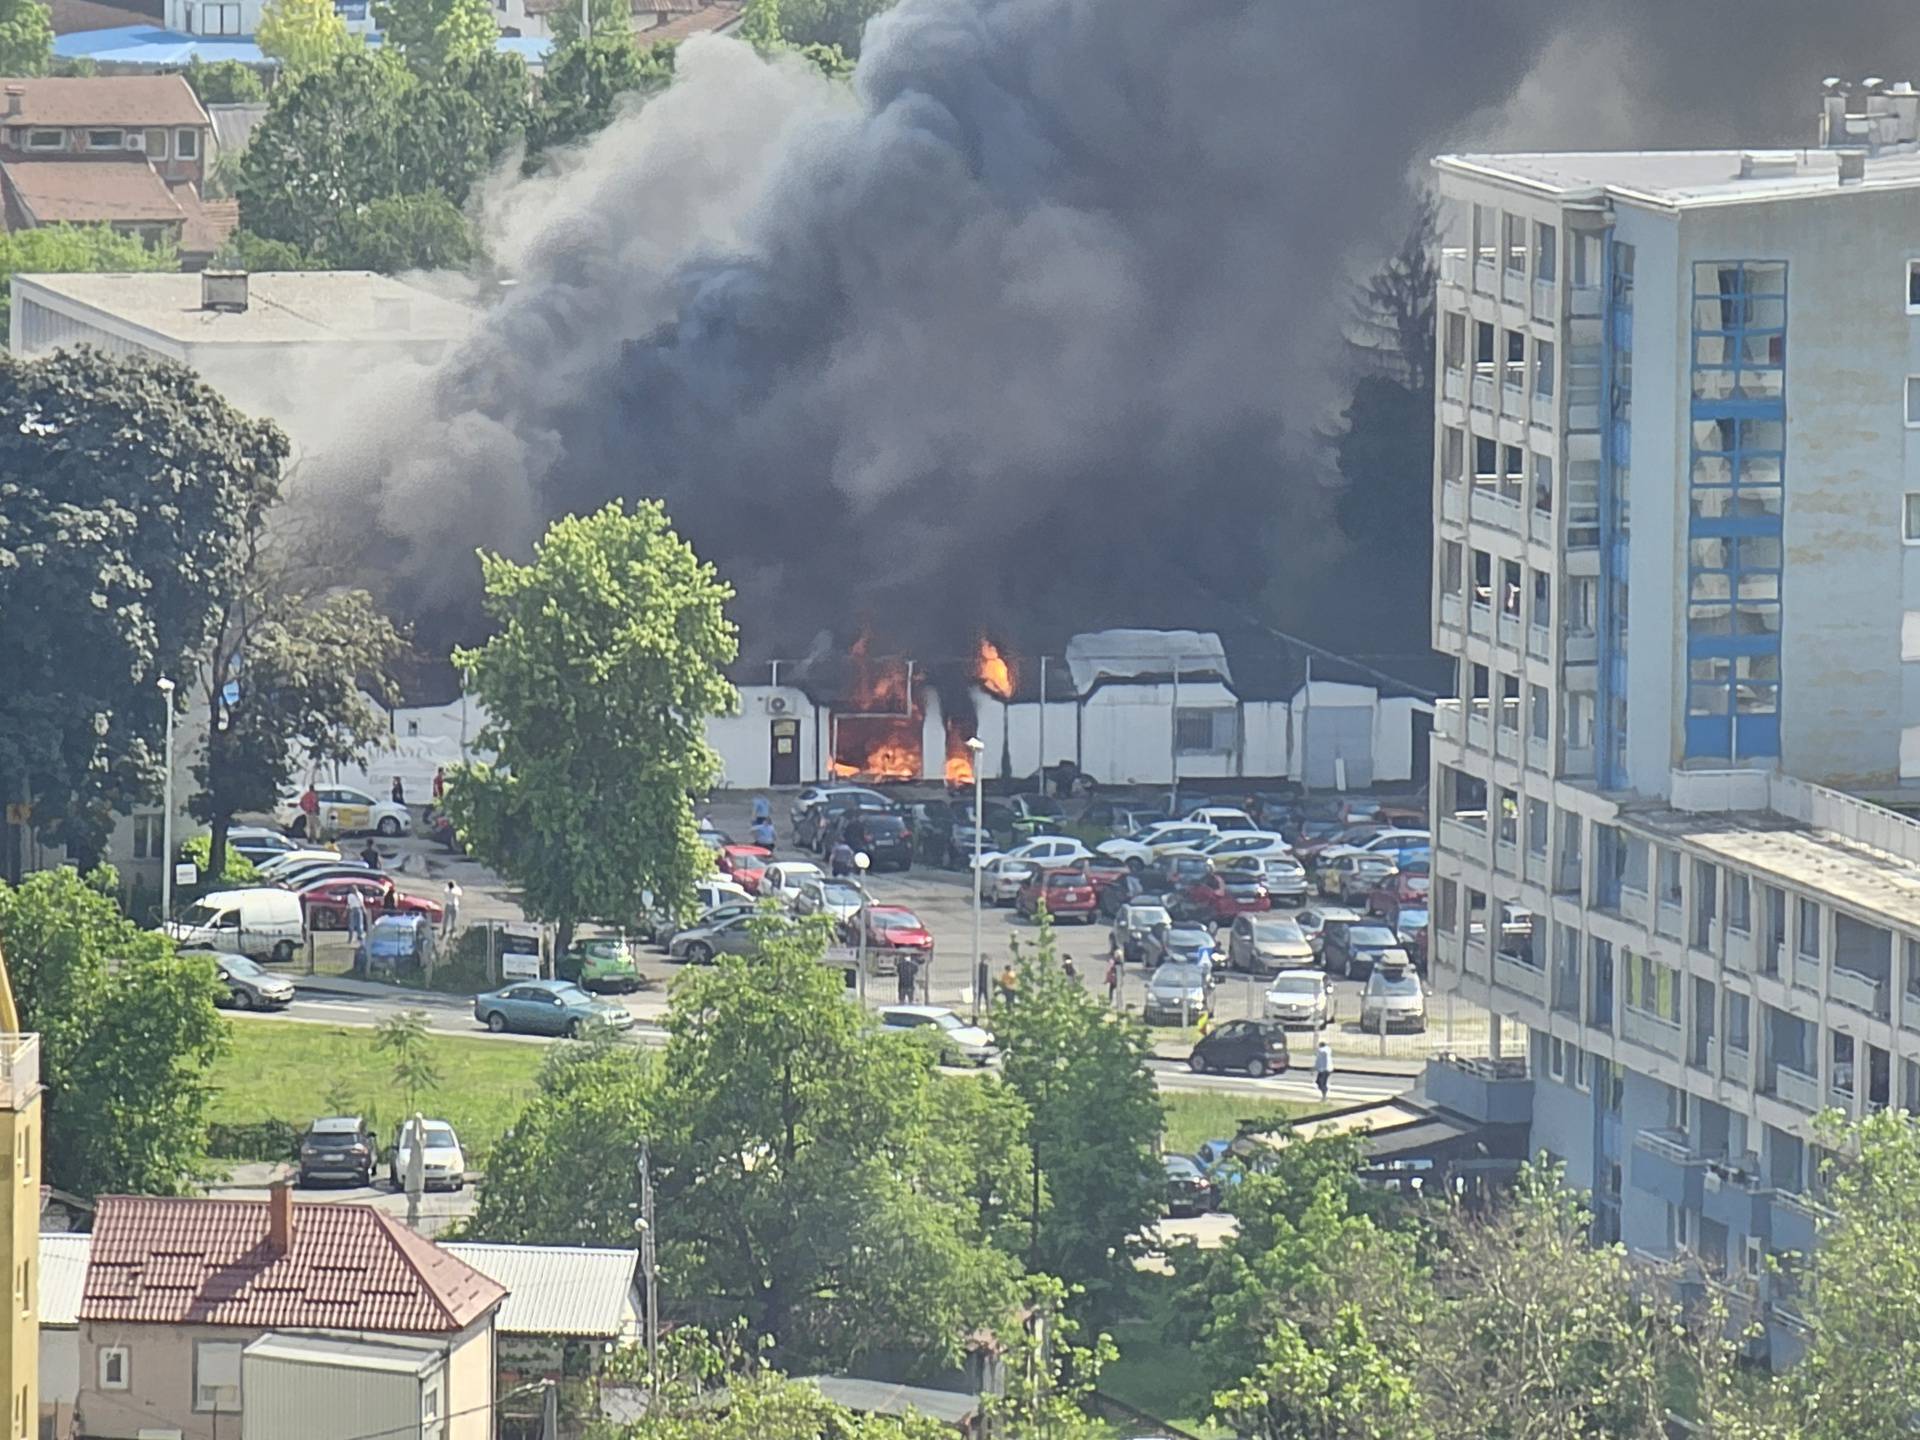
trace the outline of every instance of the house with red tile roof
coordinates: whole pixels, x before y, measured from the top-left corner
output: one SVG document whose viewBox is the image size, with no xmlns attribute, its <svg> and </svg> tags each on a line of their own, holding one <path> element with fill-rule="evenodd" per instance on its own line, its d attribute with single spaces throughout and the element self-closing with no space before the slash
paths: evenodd
<svg viewBox="0 0 1920 1440">
<path fill-rule="evenodd" d="M 495 1323 L 505 1288 L 371 1205 L 296 1202 L 283 1184 L 264 1201 L 158 1197 L 103 1197 L 99 1202 L 79 1312 L 79 1381 L 75 1433 L 104 1440 L 135 1440 L 161 1432 L 188 1440 L 231 1440 L 243 1432 L 242 1354 L 256 1340 L 289 1332 L 361 1340 L 400 1340 L 441 1351 L 444 1392 L 432 1396 L 441 1440 L 489 1440 L 494 1430 Z"/>
</svg>

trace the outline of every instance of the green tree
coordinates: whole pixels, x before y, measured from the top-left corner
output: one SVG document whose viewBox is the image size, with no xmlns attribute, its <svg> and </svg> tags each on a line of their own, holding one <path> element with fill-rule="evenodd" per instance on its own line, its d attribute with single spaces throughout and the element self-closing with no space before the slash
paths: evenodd
<svg viewBox="0 0 1920 1440">
<path fill-rule="evenodd" d="M 441 1076 L 435 1056 L 426 1011 L 414 1010 L 393 1014 L 376 1027 L 373 1042 L 376 1051 L 391 1057 L 393 1082 L 404 1094 L 408 1118 L 417 1111 L 421 1097 L 440 1088 Z"/>
<path fill-rule="evenodd" d="M 410 67 L 424 74 L 433 75 L 451 62 L 470 59 L 493 50 L 500 33 L 487 0 L 374 0 L 373 13 L 387 44 L 397 48 Z"/>
<path fill-rule="evenodd" d="M 49 7 L 40 0 L 0 0 L 0 74 L 11 76 L 28 76 L 46 73 L 50 63 L 54 36 Z"/>
<path fill-rule="evenodd" d="M 207 747 L 192 769 L 198 788 L 189 799 L 190 813 L 210 826 L 209 861 L 216 872 L 222 867 L 228 828 L 238 812 L 271 811 L 302 770 L 359 762 L 386 734 L 386 721 L 371 699 L 392 703 L 392 668 L 408 649 L 405 638 L 363 590 L 316 588 L 298 579 L 297 566 L 271 551 L 268 537 L 257 531 L 245 540 L 246 567 L 223 605 L 202 677 L 199 699 L 207 718 Z"/>
<path fill-rule="evenodd" d="M 252 68 L 238 61 L 226 60 L 207 62 L 194 58 L 181 71 L 203 106 L 263 101 L 266 92 L 258 73 Z"/>
<path fill-rule="evenodd" d="M 632 1161 L 655 1111 L 652 1059 L 638 1048 L 602 1039 L 550 1049 L 543 1060 L 536 1093 L 488 1156 L 487 1175 L 466 1233 L 473 1238 L 498 1243 L 627 1247 L 632 1245 L 636 1181 Z"/>
<path fill-rule="evenodd" d="M 0 232 L 0 345 L 4 345 L 10 333 L 11 276 L 16 273 L 138 272 L 178 270 L 178 260 L 170 247 L 151 248 L 138 238 L 121 234 L 104 225 L 58 225 Z"/>
<path fill-rule="evenodd" d="M 1057 1276 L 1084 1292 L 1084 1301 L 1096 1315 L 1110 1314 L 1129 1286 L 1142 1232 L 1158 1217 L 1161 1193 L 1160 1166 L 1155 1152 L 1164 1116 L 1149 1066 L 1152 1048 L 1145 1027 L 1098 1002 L 1084 986 L 1066 976 L 1055 955 L 1051 927 L 1044 924 L 1036 952 L 1019 963 L 1018 1003 L 999 1012 L 994 1029 L 1003 1053 L 1003 1080 L 1031 1111 L 1029 1134 L 1035 1171 L 1052 1203 L 1030 1216 L 1027 1268 Z"/>
<path fill-rule="evenodd" d="M 1427 1440 L 1436 1433 L 1422 1419 L 1422 1395 L 1402 1359 L 1375 1342 L 1357 1305 L 1344 1304 L 1318 1343 L 1311 1342 L 1296 1323 L 1283 1319 L 1263 1342 L 1264 1357 L 1248 1380 L 1216 1397 L 1216 1408 L 1237 1435 L 1254 1440 Z"/>
<path fill-rule="evenodd" d="M 587 45 L 576 41 L 559 46 L 548 59 L 528 133 L 527 172 L 535 170 L 546 152 L 585 140 L 606 127 L 622 97 L 630 93 L 651 94 L 665 89 L 673 79 L 675 47 L 668 43 L 641 50 L 630 37 L 608 38 L 597 34 Z"/>
<path fill-rule="evenodd" d="M 597 41 L 623 43 L 636 50 L 632 0 L 588 0 L 588 18 L 591 35 Z M 552 12 L 548 22 L 556 49 L 563 49 L 578 42 L 581 34 L 581 20 L 579 3 L 569 3 Z"/>
<path fill-rule="evenodd" d="M 689 796 L 712 784 L 718 764 L 703 732 L 707 717 L 733 710 L 738 697 L 721 670 L 736 654 L 735 631 L 723 608 L 732 593 L 674 532 L 661 504 L 650 501 L 560 520 L 537 545 L 530 566 L 482 553 L 485 605 L 497 633 L 481 647 L 454 654 L 490 719 L 478 742 L 499 762 L 456 767 L 449 775 L 446 808 L 471 851 L 521 886 L 527 915 L 555 923 L 563 951 L 581 919 L 630 920 L 653 900 L 676 911 L 711 861 L 697 837 Z"/>
<path fill-rule="evenodd" d="M 285 76 L 293 76 L 329 67 L 337 57 L 364 44 L 350 33 L 332 0 L 268 0 L 260 14 L 255 39 L 264 54 L 281 62 Z"/>
<path fill-rule="evenodd" d="M 164 936 L 143 931 L 122 916 L 109 894 L 116 881 L 110 870 L 83 879 L 70 868 L 38 872 L 17 888 L 0 883 L 0 940 L 18 997 L 23 1028 L 40 1034 L 47 1180 L 83 1196 L 114 1192 L 168 1194 L 188 1191 L 206 1160 L 207 1071 L 225 1043 L 226 1028 L 214 1005 L 221 988 L 207 957 L 179 953 Z"/>
<path fill-rule="evenodd" d="M 975 1197 L 974 1158 L 938 1132 L 944 1113 L 933 1098 L 942 1078 L 928 1049 L 878 1032 L 863 1008 L 847 1004 L 839 970 L 822 964 L 825 930 L 766 922 L 754 961 L 725 956 L 714 969 L 684 977 L 674 995 L 657 1099 L 661 1263 L 672 1293 L 703 1296 L 772 1341 L 796 1363 L 844 1366 L 883 1346 L 952 1364 L 969 1332 L 1003 1323 L 1012 1312 L 1018 1266 L 994 1247 Z"/>
<path fill-rule="evenodd" d="M 778 20 L 781 33 L 788 44 L 803 49 L 816 46 L 835 49 L 852 58 L 858 58 L 865 27 L 872 17 L 892 7 L 896 0 L 779 0 Z"/>
<path fill-rule="evenodd" d="M 242 417 L 183 365 L 81 349 L 34 361 L 0 354 L 0 475 L 6 475 L 6 505 L 0 508 L 0 726 L 0 797 L 33 803 L 35 825 L 74 854 L 96 856 L 117 811 L 154 792 L 166 717 L 154 681 L 193 677 L 243 568 L 243 544 L 277 494 L 287 442 L 276 426 Z"/>
<path fill-rule="evenodd" d="M 212 261 L 213 268 L 234 268 L 256 273 L 275 271 L 298 271 L 330 268 L 292 243 L 265 239 L 244 229 L 234 231 Z"/>
<path fill-rule="evenodd" d="M 371 270 L 390 275 L 411 270 L 463 268 L 475 258 L 477 250 L 471 230 L 461 213 L 438 191 L 379 199 L 342 216 L 340 232 L 328 255 L 336 268 Z"/>
</svg>

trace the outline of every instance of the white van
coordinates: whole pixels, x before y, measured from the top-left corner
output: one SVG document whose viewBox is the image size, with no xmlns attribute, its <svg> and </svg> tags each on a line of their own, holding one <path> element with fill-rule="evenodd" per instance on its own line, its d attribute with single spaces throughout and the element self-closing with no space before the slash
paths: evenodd
<svg viewBox="0 0 1920 1440">
<path fill-rule="evenodd" d="M 190 905 L 177 920 L 167 923 L 165 931 L 185 947 L 209 947 L 255 959 L 285 963 L 292 960 L 304 942 L 303 916 L 299 897 L 289 890 L 260 887 L 209 893 Z"/>
</svg>

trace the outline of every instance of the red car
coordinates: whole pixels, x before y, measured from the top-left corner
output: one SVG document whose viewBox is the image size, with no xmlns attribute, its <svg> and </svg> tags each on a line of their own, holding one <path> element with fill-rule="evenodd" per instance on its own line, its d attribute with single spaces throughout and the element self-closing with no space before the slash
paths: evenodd
<svg viewBox="0 0 1920 1440">
<path fill-rule="evenodd" d="M 758 895 L 765 870 L 772 861 L 771 851 L 763 847 L 747 845 L 727 845 L 720 848 L 717 857 L 717 867 L 750 894 Z"/>
<path fill-rule="evenodd" d="M 868 952 L 877 974 L 894 973 L 896 951 L 914 951 L 923 965 L 932 959 L 933 937 L 916 915 L 905 906 L 870 904 L 844 927 L 845 943 L 858 947 L 863 915 Z"/>
<path fill-rule="evenodd" d="M 1037 913 L 1044 889 L 1044 902 L 1049 915 L 1057 921 L 1075 915 L 1085 924 L 1094 924 L 1098 912 L 1097 889 L 1086 875 L 1076 870 L 1039 871 L 1017 891 L 1015 903 L 1017 912 L 1030 918 Z"/>
<path fill-rule="evenodd" d="M 1372 914 L 1391 917 L 1405 904 L 1425 904 L 1430 890 L 1430 871 L 1424 866 L 1398 870 L 1368 895 L 1368 911 Z"/>
<path fill-rule="evenodd" d="M 1226 924 L 1242 914 L 1266 911 L 1271 907 L 1271 900 L 1263 884 L 1229 880 L 1218 873 L 1210 874 L 1195 882 L 1181 893 L 1181 897 L 1193 917 L 1214 924 Z"/>
<path fill-rule="evenodd" d="M 348 894 L 357 889 L 363 896 L 369 922 L 386 914 L 421 914 L 437 925 L 442 919 L 442 907 L 438 902 L 402 892 L 391 878 L 383 875 L 371 875 L 366 878 L 337 878 L 321 881 L 298 892 L 309 928 L 342 930 L 347 927 Z"/>
</svg>

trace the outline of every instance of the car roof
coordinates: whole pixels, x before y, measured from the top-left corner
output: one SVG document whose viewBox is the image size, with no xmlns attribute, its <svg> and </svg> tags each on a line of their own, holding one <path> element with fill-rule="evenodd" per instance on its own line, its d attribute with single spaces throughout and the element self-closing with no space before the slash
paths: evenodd
<svg viewBox="0 0 1920 1440">
<path fill-rule="evenodd" d="M 903 916 L 915 920 L 918 924 L 918 918 L 909 906 L 894 904 L 869 904 L 866 908 L 869 915 L 890 915 Z"/>
<path fill-rule="evenodd" d="M 350 1117 L 329 1117 L 317 1118 L 311 1122 L 309 1129 L 311 1133 L 343 1133 L 357 1130 L 363 1126 L 363 1120 L 357 1116 Z"/>
<path fill-rule="evenodd" d="M 950 1007 L 921 1004 L 897 1004 L 881 1008 L 881 1014 L 907 1014 L 934 1017 L 954 1014 Z"/>
</svg>

